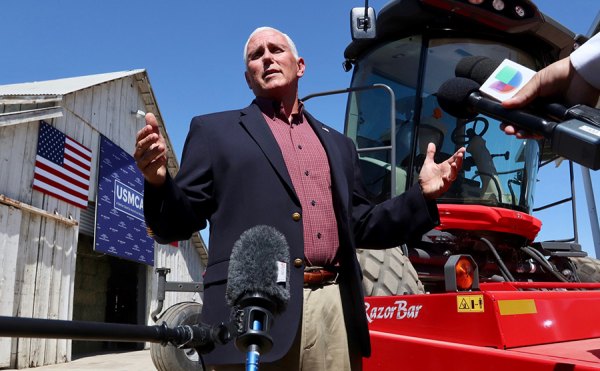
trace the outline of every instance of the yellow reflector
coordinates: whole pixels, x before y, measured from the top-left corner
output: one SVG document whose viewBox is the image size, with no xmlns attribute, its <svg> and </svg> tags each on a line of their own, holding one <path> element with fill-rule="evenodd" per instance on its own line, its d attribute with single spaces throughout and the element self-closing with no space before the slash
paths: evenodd
<svg viewBox="0 0 600 371">
<path fill-rule="evenodd" d="M 529 314 L 533 314 L 537 313 L 537 310 L 535 302 L 533 299 L 522 299 L 520 300 L 498 300 L 499 311 L 501 315 L 508 315 Z"/>
<path fill-rule="evenodd" d="M 455 266 L 456 282 L 457 288 L 463 290 L 467 290 L 471 288 L 473 284 L 474 278 L 474 272 L 475 270 L 471 260 L 465 257 L 461 257 L 457 262 Z"/>
</svg>

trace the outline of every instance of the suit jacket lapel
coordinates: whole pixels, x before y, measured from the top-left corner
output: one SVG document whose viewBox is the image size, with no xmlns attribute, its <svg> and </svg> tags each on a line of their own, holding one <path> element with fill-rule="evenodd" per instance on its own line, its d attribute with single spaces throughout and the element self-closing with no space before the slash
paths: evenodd
<svg viewBox="0 0 600 371">
<path fill-rule="evenodd" d="M 250 135 L 262 150 L 268 160 L 276 171 L 280 178 L 294 198 L 296 203 L 300 206 L 300 202 L 295 191 L 280 148 L 271 131 L 265 121 L 261 111 L 256 104 L 252 104 L 241 111 L 241 115 L 240 122 L 245 128 Z"/>
</svg>

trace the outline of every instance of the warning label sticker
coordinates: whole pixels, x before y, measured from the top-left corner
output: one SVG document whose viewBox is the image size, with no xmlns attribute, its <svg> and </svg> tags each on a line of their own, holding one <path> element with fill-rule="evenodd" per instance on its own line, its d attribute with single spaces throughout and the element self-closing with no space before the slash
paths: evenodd
<svg viewBox="0 0 600 371">
<path fill-rule="evenodd" d="M 457 310 L 459 313 L 470 312 L 468 313 L 477 312 L 484 312 L 484 304 L 483 295 L 457 295 Z"/>
</svg>

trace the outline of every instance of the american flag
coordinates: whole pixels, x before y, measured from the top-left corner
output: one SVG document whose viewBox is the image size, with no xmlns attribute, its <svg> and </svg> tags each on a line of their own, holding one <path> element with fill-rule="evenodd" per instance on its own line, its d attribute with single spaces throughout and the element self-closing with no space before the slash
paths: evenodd
<svg viewBox="0 0 600 371">
<path fill-rule="evenodd" d="M 34 173 L 33 189 L 46 193 L 81 208 L 87 208 L 91 167 L 91 151 L 77 142 L 43 121 L 40 121 L 38 144 Z"/>
</svg>

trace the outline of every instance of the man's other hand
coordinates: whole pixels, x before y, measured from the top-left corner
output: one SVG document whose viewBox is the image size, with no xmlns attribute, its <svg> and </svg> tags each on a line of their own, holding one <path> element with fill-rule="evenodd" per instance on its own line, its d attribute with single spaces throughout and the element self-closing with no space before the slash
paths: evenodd
<svg viewBox="0 0 600 371">
<path fill-rule="evenodd" d="M 461 147 L 456 153 L 446 160 L 438 164 L 435 163 L 434 158 L 436 147 L 434 143 L 428 143 L 426 158 L 419 174 L 419 183 L 423 193 L 426 198 L 431 199 L 437 198 L 446 192 L 450 188 L 451 184 L 455 181 L 462 166 L 463 159 L 465 154 L 465 148 Z"/>
</svg>

